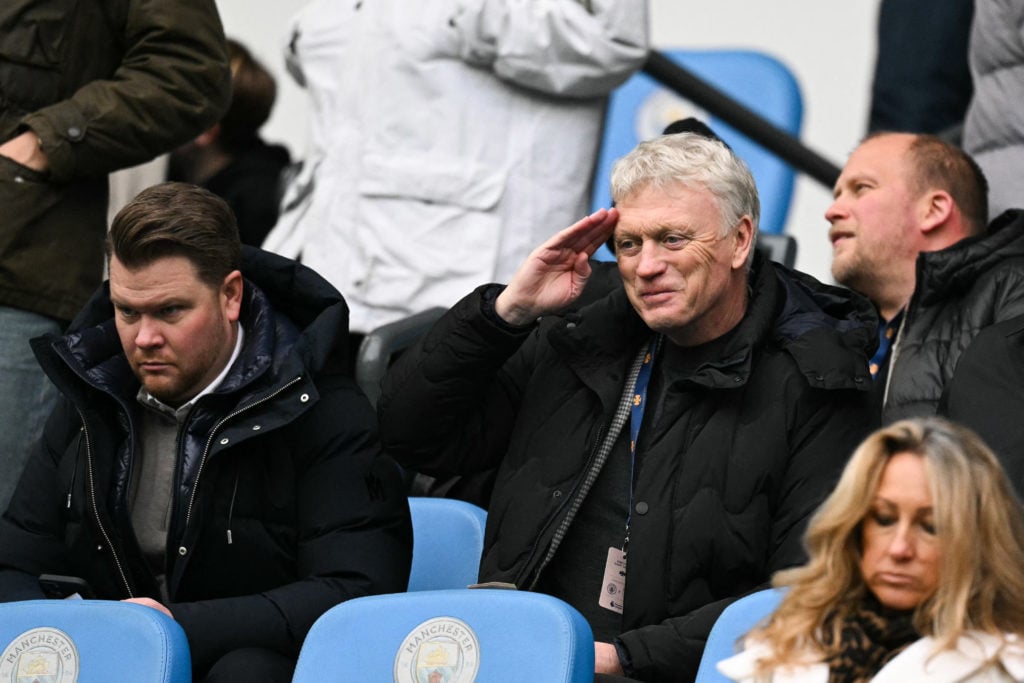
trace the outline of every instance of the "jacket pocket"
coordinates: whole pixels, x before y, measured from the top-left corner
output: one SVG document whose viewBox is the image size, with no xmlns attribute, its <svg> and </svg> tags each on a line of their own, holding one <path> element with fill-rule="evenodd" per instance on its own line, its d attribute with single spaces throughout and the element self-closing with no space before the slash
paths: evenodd
<svg viewBox="0 0 1024 683">
<path fill-rule="evenodd" d="M 73 16 L 79 0 L 4 0 L 0 5 L 0 56 L 6 61 L 24 65 L 52 68 L 62 63 L 68 37 L 73 29 Z"/>
<path fill-rule="evenodd" d="M 486 165 L 462 159 L 445 159 L 436 155 L 403 153 L 399 155 L 368 154 L 363 159 L 362 173 L 358 187 L 360 195 L 367 197 L 387 197 L 416 199 L 426 202 L 451 205 L 478 211 L 493 210 L 502 197 L 507 173 Z"/>
<path fill-rule="evenodd" d="M 353 253 L 358 255 L 351 270 L 353 289 L 342 293 L 370 306 L 400 310 L 450 305 L 464 293 L 493 278 L 502 230 L 517 227 L 502 225 L 499 203 L 504 192 L 506 174 L 502 170 L 476 163 L 431 155 L 405 154 L 400 159 L 376 155 L 365 156 L 359 183 L 353 239 Z"/>
<path fill-rule="evenodd" d="M 6 215 L 4 228 L 0 233 L 0 255 L 18 253 L 37 236 L 36 229 L 40 218 L 56 205 L 62 194 L 46 180 L 47 174 L 29 168 L 9 158 L 0 155 L 0 203 Z M 31 267 L 38 267 L 37 263 Z"/>
</svg>

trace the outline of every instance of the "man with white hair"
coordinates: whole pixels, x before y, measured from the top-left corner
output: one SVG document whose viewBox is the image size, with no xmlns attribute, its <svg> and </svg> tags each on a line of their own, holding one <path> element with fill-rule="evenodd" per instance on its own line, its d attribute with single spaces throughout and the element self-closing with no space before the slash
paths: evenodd
<svg viewBox="0 0 1024 683">
<path fill-rule="evenodd" d="M 385 380 L 380 406 L 384 446 L 405 464 L 439 476 L 498 468 L 490 503 L 480 578 L 555 595 L 577 608 L 592 625 L 599 680 L 692 681 L 711 625 L 730 600 L 767 583 L 773 571 L 801 562 L 804 523 L 831 486 L 851 450 L 872 427 L 867 360 L 874 346 L 875 316 L 866 299 L 752 256 L 759 213 L 757 191 L 747 166 L 717 139 L 682 132 L 642 143 L 613 168 L 612 187 L 616 208 L 597 211 L 551 238 L 532 253 L 507 285 L 484 285 L 458 303 L 415 348 L 404 354 Z M 588 258 L 612 235 L 623 286 L 574 312 L 559 315 L 578 298 L 591 272 Z"/>
</svg>

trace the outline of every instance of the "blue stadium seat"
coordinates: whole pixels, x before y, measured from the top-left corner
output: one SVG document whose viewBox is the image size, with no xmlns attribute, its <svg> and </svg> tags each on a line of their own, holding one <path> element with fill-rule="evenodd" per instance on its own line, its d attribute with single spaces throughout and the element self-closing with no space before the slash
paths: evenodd
<svg viewBox="0 0 1024 683">
<path fill-rule="evenodd" d="M 381 595 L 352 599 L 329 610 L 312 626 L 301 651 L 292 683 L 328 683 L 354 680 L 405 683 L 439 681 L 472 681 L 488 683 L 503 681 L 528 681 L 532 683 L 592 683 L 594 675 L 594 649 L 592 631 L 583 617 L 568 604 L 544 594 L 498 589 L 462 589 Z"/>
<path fill-rule="evenodd" d="M 750 594 L 738 600 L 727 607 L 716 621 L 709 635 L 695 681 L 695 683 L 729 683 L 728 679 L 718 672 L 716 667 L 717 663 L 735 654 L 737 641 L 777 607 L 784 592 L 774 589 L 767 589 Z"/>
<path fill-rule="evenodd" d="M 709 125 L 749 166 L 757 184 L 761 200 L 761 232 L 782 233 L 792 196 L 795 173 L 789 165 L 739 132 L 662 86 L 645 73 L 639 72 L 614 91 L 610 99 L 601 150 L 596 168 L 592 205 L 594 209 L 610 206 L 611 199 L 608 185 L 612 164 L 642 141 L 658 136 L 670 122 L 694 115 Z M 798 135 L 802 120 L 802 95 L 792 72 L 780 61 L 763 53 L 746 50 L 663 50 L 668 57 L 718 88 L 789 133 Z M 600 257 L 610 259 L 611 255 L 603 248 Z"/>
<path fill-rule="evenodd" d="M 184 632 L 174 620 L 149 607 L 116 601 L 86 600 L 33 600 L 0 604 L 0 681 L 72 681 L 76 671 L 78 683 L 108 683 L 112 681 L 131 681 L 135 683 L 191 683 L 190 653 Z"/>
<path fill-rule="evenodd" d="M 409 501 L 413 526 L 414 544 L 412 565 L 408 591 L 435 590 L 449 588 L 464 588 L 477 582 L 480 560 L 482 551 L 486 513 L 482 508 L 467 502 L 453 499 L 422 497 L 411 497 Z"/>
</svg>

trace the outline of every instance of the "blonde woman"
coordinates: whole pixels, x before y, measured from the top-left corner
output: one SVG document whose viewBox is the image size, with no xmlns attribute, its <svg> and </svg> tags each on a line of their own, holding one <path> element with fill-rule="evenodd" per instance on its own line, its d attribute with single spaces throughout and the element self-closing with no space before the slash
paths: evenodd
<svg viewBox="0 0 1024 683">
<path fill-rule="evenodd" d="M 934 418 L 901 421 L 875 432 L 855 451 L 837 486 L 809 524 L 806 540 L 810 560 L 806 565 L 776 574 L 774 584 L 789 589 L 776 612 L 746 637 L 743 652 L 718 664 L 719 670 L 733 681 L 785 683 L 1024 681 L 1024 515 L 998 460 L 976 435 L 965 428 Z"/>
</svg>

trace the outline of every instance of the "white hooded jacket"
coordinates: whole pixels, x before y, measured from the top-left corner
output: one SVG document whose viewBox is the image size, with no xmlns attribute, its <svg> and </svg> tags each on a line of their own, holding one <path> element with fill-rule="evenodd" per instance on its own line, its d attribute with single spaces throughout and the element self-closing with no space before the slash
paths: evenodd
<svg viewBox="0 0 1024 683">
<path fill-rule="evenodd" d="M 306 84 L 312 101 L 312 143 L 301 173 L 286 191 L 282 216 L 263 247 L 304 261 L 343 292 L 351 308 L 351 330 L 360 333 L 432 306 L 449 306 L 479 283 L 507 280 L 534 247 L 588 212 L 592 173 L 601 138 L 606 95 L 641 66 L 647 55 L 647 0 L 434 0 L 417 4 L 404 0 L 313 0 L 294 20 L 287 54 L 291 70 Z"/>
</svg>

